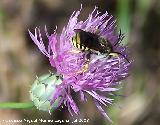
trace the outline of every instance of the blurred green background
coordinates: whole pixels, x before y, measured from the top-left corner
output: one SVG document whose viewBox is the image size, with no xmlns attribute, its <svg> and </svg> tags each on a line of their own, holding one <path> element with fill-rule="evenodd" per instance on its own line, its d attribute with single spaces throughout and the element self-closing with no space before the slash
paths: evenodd
<svg viewBox="0 0 160 125">
<path fill-rule="evenodd" d="M 79 10 L 81 2 L 83 4 L 83 8 L 80 19 L 84 20 L 93 9 L 95 5 L 98 6 L 100 11 L 103 12 L 107 11 L 117 18 L 118 27 L 126 36 L 123 42 L 128 44 L 131 50 L 132 58 L 134 62 L 130 75 L 122 84 L 123 88 L 118 94 L 123 95 L 115 97 L 116 101 L 115 105 L 111 106 L 107 108 L 109 116 L 111 117 L 114 122 L 112 125 L 160 125 L 160 82 L 159 84 L 160 78 L 160 0 L 28 0 L 24 1 L 20 0 L 0 0 L 0 102 L 25 102 L 29 101 L 29 92 L 30 86 L 34 80 L 36 75 L 39 76 L 48 72 L 48 70 L 53 70 L 46 57 L 41 54 L 38 49 L 31 40 L 28 33 L 28 28 L 33 32 L 35 27 L 40 26 L 42 30 L 46 24 L 49 32 L 52 33 L 56 26 L 58 26 L 58 32 L 62 31 L 62 27 L 66 25 L 70 15 L 71 15 L 74 10 Z M 56 110 L 52 115 L 34 109 L 26 110 L 0 110 L 0 125 L 13 125 L 14 123 L 9 123 L 3 122 L 3 120 L 26 119 L 33 120 L 37 118 L 58 120 L 67 119 L 73 120 L 78 119 L 89 119 L 89 123 L 74 123 L 77 125 L 110 125 L 98 111 L 90 98 L 89 98 L 88 102 L 83 104 L 78 102 L 81 111 L 81 115 L 72 117 L 65 108 L 60 110 Z M 24 122 L 14 124 L 17 125 L 27 125 L 30 123 Z M 39 123 L 32 123 L 33 125 L 46 124 L 46 125 L 51 123 Z M 62 123 L 60 124 L 69 125 L 73 123 Z M 57 125 L 61 123 L 53 123 Z"/>
</svg>

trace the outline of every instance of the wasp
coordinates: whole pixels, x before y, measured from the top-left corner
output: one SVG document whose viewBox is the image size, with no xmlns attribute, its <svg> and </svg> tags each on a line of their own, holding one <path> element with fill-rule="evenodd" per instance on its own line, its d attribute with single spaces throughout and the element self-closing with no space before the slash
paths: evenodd
<svg viewBox="0 0 160 125">
<path fill-rule="evenodd" d="M 82 29 L 75 29 L 74 32 L 75 30 L 75 34 L 72 38 L 72 42 L 73 46 L 83 51 L 88 51 L 104 53 L 110 53 L 112 51 L 112 47 L 110 43 L 108 42 L 106 42 L 106 45 L 102 39 L 100 42 L 99 36 L 95 34 L 81 30 Z"/>
<path fill-rule="evenodd" d="M 113 48 L 115 46 L 122 40 L 121 33 L 121 29 L 120 31 L 118 43 L 117 41 L 113 46 L 110 41 L 106 39 L 101 37 L 96 34 L 79 29 L 74 29 L 75 33 L 75 35 L 73 36 L 71 41 L 74 47 L 79 49 L 79 50 L 83 52 L 86 51 L 88 52 L 87 57 L 87 61 L 91 60 L 90 59 L 90 54 L 92 53 L 97 54 L 101 53 L 99 54 L 105 55 L 103 54 L 110 56 L 108 57 L 112 57 L 115 56 L 119 58 L 118 54 L 119 55 L 121 55 L 123 57 L 129 62 L 129 61 L 124 55 L 119 52 L 115 52 Z"/>
</svg>

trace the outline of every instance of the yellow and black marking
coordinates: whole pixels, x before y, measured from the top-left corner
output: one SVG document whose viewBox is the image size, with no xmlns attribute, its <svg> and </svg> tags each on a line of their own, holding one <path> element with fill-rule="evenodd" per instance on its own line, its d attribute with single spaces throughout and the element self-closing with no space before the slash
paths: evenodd
<svg viewBox="0 0 160 125">
<path fill-rule="evenodd" d="M 75 33 L 75 34 L 72 38 L 72 39 L 71 43 L 72 42 L 74 47 L 77 48 L 82 51 L 89 51 L 90 55 L 92 53 L 97 53 L 95 54 L 100 53 L 106 55 L 110 57 L 112 55 L 116 55 L 120 56 L 119 55 L 126 59 L 129 63 L 129 61 L 123 54 L 119 52 L 115 52 L 113 49 L 113 47 L 120 43 L 123 37 L 122 33 L 121 35 L 121 31 L 120 29 L 119 40 L 117 40 L 117 41 L 113 46 L 111 43 L 108 39 L 101 37 L 94 33 L 83 31 L 85 30 L 78 29 L 74 29 Z"/>
<path fill-rule="evenodd" d="M 75 29 L 74 32 L 75 30 L 75 34 L 72 38 L 72 41 L 71 41 L 74 47 L 80 49 L 82 51 L 98 52 L 102 53 L 103 54 L 108 54 L 113 51 L 111 43 L 106 40 L 107 39 L 101 38 L 97 35 L 93 33 L 87 32 L 80 29 Z"/>
<path fill-rule="evenodd" d="M 80 33 L 76 33 L 75 36 L 72 37 L 72 43 L 74 47 L 79 49 L 83 51 L 89 50 L 89 48 L 82 44 L 82 40 L 81 35 Z"/>
<path fill-rule="evenodd" d="M 107 39 L 97 36 L 99 35 L 97 35 L 93 33 L 84 31 L 85 30 L 78 29 L 74 29 L 75 33 L 76 34 L 72 37 L 72 41 L 71 41 L 74 47 L 80 50 L 80 52 L 88 51 L 86 52 L 88 53 L 86 57 L 87 59 L 86 61 L 87 63 L 82 70 L 82 72 L 84 72 L 88 70 L 89 66 L 90 54 L 93 53 L 97 53 L 95 54 L 101 53 L 99 54 L 104 54 L 110 58 L 111 57 L 117 57 L 119 59 L 119 63 L 120 63 L 120 59 L 119 55 L 120 55 L 124 58 L 129 62 L 129 61 L 123 54 L 119 52 L 115 52 L 113 49 L 113 47 L 117 45 L 121 40 L 118 40 L 113 46 Z M 119 38 L 121 38 L 121 31 L 120 34 Z"/>
</svg>

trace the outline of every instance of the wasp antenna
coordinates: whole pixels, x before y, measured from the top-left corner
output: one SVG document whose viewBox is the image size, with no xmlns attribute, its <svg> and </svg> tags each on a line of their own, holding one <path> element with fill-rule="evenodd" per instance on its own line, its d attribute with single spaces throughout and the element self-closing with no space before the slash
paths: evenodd
<svg viewBox="0 0 160 125">
<path fill-rule="evenodd" d="M 122 41 L 124 37 L 124 32 L 123 35 L 120 28 L 119 39 L 119 41 Z"/>
<path fill-rule="evenodd" d="M 112 46 L 115 46 L 120 43 L 121 43 L 122 39 L 124 38 L 124 34 L 122 34 L 121 29 L 119 30 L 118 41 Z"/>
<path fill-rule="evenodd" d="M 120 55 L 125 59 L 126 59 L 129 64 L 130 62 L 123 54 L 118 52 L 113 52 L 116 53 Z"/>
</svg>

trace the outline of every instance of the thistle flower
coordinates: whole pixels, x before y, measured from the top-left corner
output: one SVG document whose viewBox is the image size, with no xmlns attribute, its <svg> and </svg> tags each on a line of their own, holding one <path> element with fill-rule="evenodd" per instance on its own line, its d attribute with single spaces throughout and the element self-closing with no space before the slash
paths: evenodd
<svg viewBox="0 0 160 125">
<path fill-rule="evenodd" d="M 123 38 L 122 34 L 116 32 L 116 22 L 113 17 L 107 13 L 107 12 L 101 15 L 96 6 L 95 8 L 85 21 L 78 21 L 78 16 L 80 15 L 81 9 L 78 11 L 73 13 L 70 18 L 67 26 L 63 28 L 63 29 L 60 35 L 56 35 L 56 29 L 53 34 L 49 35 L 45 27 L 46 35 L 49 41 L 48 49 L 45 49 L 42 39 L 40 31 L 37 27 L 35 30 L 35 34 L 33 34 L 29 31 L 30 36 L 34 42 L 38 47 L 42 53 L 48 57 L 50 62 L 52 66 L 56 68 L 58 73 L 62 75 L 63 79 L 62 83 L 60 84 L 54 92 L 50 103 L 53 104 L 56 99 L 60 97 L 59 105 L 63 104 L 63 103 L 67 106 L 70 113 L 74 113 L 79 114 L 79 109 L 73 99 L 71 93 L 72 90 L 80 94 L 80 98 L 83 102 L 87 100 L 85 94 L 89 93 L 88 94 L 92 96 L 95 103 L 97 107 L 104 116 L 110 121 L 112 120 L 108 116 L 104 110 L 103 106 L 109 105 L 113 104 L 113 99 L 107 97 L 113 92 L 118 90 L 120 88 L 116 88 L 116 85 L 120 84 L 121 80 L 125 79 L 128 75 L 128 73 L 131 63 L 129 60 L 126 46 L 124 46 L 120 43 Z M 74 29 L 80 29 L 87 32 L 93 33 L 106 40 L 105 42 L 109 41 L 113 48 L 113 52 L 121 53 L 120 55 L 113 57 L 108 56 L 110 55 L 97 54 L 93 54 L 95 53 L 90 54 L 90 60 L 88 64 L 86 64 L 86 58 L 87 52 L 83 52 L 74 47 L 71 42 L 72 38 L 75 34 Z M 78 53 L 75 51 L 79 51 Z"/>
</svg>

